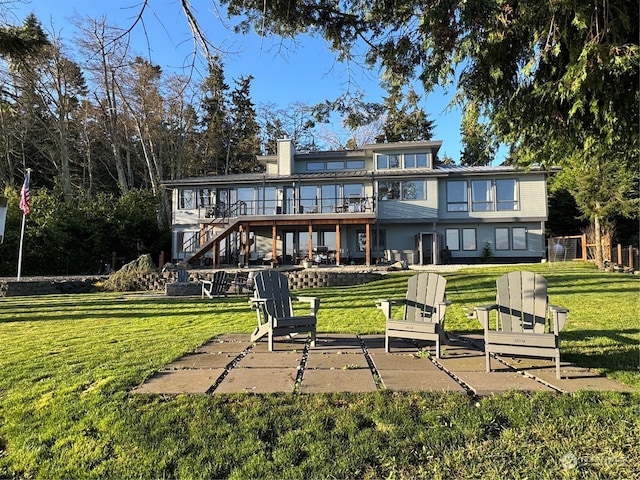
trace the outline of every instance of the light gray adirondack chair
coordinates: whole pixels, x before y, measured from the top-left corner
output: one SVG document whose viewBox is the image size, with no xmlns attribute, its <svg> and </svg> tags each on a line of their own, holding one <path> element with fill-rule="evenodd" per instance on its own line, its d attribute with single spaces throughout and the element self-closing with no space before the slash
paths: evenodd
<svg viewBox="0 0 640 480">
<path fill-rule="evenodd" d="M 258 273 L 254 279 L 254 295 L 249 301 L 257 314 L 258 326 L 251 336 L 252 343 L 267 335 L 269 352 L 273 350 L 273 337 L 278 336 L 288 335 L 296 333 L 311 332 L 311 345 L 315 347 L 317 320 L 316 314 L 319 308 L 320 299 L 316 297 L 307 297 L 291 296 L 287 276 L 274 270 L 266 270 Z M 310 306 L 309 315 L 295 315 L 292 301 L 307 302 Z"/>
<path fill-rule="evenodd" d="M 434 273 L 422 273 L 409 278 L 405 300 L 378 300 L 377 305 L 383 312 L 386 318 L 385 351 L 389 353 L 389 338 L 405 338 L 435 341 L 436 347 L 436 358 L 440 358 L 440 351 L 441 341 L 444 337 L 444 324 L 446 308 L 449 303 L 445 298 L 446 279 Z M 404 304 L 404 314 L 402 320 L 392 319 L 392 308 L 393 304 Z"/>
<path fill-rule="evenodd" d="M 491 371 L 490 357 L 491 353 L 521 356 L 546 357 L 556 360 L 556 377 L 560 380 L 560 344 L 559 333 L 565 325 L 568 309 L 548 304 L 547 287 L 547 280 L 541 275 L 526 271 L 515 271 L 502 276 L 496 280 L 497 295 L 496 304 L 475 307 L 474 312 L 484 329 L 486 364 L 487 373 Z M 490 329 L 490 313 L 496 309 L 496 330 Z"/>
</svg>

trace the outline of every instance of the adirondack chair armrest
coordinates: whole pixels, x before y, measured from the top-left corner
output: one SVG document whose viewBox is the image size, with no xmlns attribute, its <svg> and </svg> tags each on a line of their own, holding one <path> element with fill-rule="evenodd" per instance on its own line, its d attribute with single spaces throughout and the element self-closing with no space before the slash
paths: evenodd
<svg viewBox="0 0 640 480">
<path fill-rule="evenodd" d="M 554 305 L 549 305 L 549 309 L 552 315 L 553 326 L 554 328 L 554 332 L 556 335 L 563 329 L 566 322 L 566 318 L 569 311 L 567 308 L 561 307 Z"/>
<path fill-rule="evenodd" d="M 476 317 L 479 321 L 485 330 L 489 330 L 489 314 L 492 310 L 496 310 L 499 306 L 496 304 L 488 304 L 474 307 L 474 312 Z"/>
<path fill-rule="evenodd" d="M 310 304 L 310 311 L 311 315 L 316 315 L 318 310 L 319 310 L 320 300 L 318 297 L 309 297 L 299 296 L 297 297 L 291 297 L 291 301 L 305 302 Z"/>
<path fill-rule="evenodd" d="M 382 310 L 387 320 L 392 318 L 391 314 L 391 310 L 392 306 L 404 302 L 404 299 L 400 300 L 394 299 L 378 299 L 376 302 L 376 307 Z"/>
<path fill-rule="evenodd" d="M 258 309 L 261 305 L 266 303 L 272 300 L 273 299 L 265 298 L 252 297 L 247 301 L 251 304 L 251 308 L 254 310 Z"/>
<path fill-rule="evenodd" d="M 444 325 L 444 321 L 445 317 L 446 309 L 452 302 L 445 300 L 445 301 L 437 303 L 437 315 L 438 323 L 440 323 L 443 327 Z"/>
</svg>

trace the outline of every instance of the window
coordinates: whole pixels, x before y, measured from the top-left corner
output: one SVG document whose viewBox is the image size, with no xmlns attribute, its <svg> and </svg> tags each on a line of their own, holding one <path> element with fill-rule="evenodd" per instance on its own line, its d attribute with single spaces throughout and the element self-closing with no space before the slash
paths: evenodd
<svg viewBox="0 0 640 480">
<path fill-rule="evenodd" d="M 405 168 L 424 168 L 428 166 L 427 158 L 427 154 L 405 154 L 404 157 Z"/>
<path fill-rule="evenodd" d="M 491 180 L 475 180 L 471 182 L 472 196 L 472 211 L 493 211 L 492 188 L 492 184 Z"/>
<path fill-rule="evenodd" d="M 351 161 L 347 161 L 346 168 L 349 169 L 364 169 L 365 165 L 365 164 L 364 160 L 349 160 Z"/>
<path fill-rule="evenodd" d="M 254 200 L 255 190 L 254 188 L 243 187 L 237 189 L 237 196 L 239 202 L 244 202 L 244 205 L 239 213 L 243 214 L 255 214 L 255 210 L 256 204 Z"/>
<path fill-rule="evenodd" d="M 497 209 L 498 211 L 505 210 L 519 210 L 518 199 L 518 185 L 516 179 L 502 179 L 500 180 L 496 180 L 496 191 Z"/>
<path fill-rule="evenodd" d="M 313 213 L 317 212 L 318 204 L 317 192 L 318 188 L 314 185 L 306 185 L 300 187 L 300 197 L 299 201 L 301 213 Z"/>
<path fill-rule="evenodd" d="M 257 214 L 268 215 L 274 214 L 276 210 L 277 196 L 277 191 L 276 187 L 265 187 L 263 190 L 261 187 L 258 191 L 258 209 Z"/>
<path fill-rule="evenodd" d="M 195 208 L 194 203 L 194 194 L 193 190 L 180 189 L 178 193 L 178 203 L 179 201 L 178 208 L 181 209 L 191 209 Z"/>
<path fill-rule="evenodd" d="M 179 251 L 184 252 L 195 252 L 196 246 L 197 232 L 177 232 L 177 239 L 178 247 Z"/>
<path fill-rule="evenodd" d="M 400 167 L 400 155 L 387 155 L 381 154 L 377 156 L 377 169 L 394 169 Z"/>
<path fill-rule="evenodd" d="M 509 243 L 509 228 L 496 228 L 495 230 L 496 250 L 509 250 L 510 246 Z"/>
<path fill-rule="evenodd" d="M 213 191 L 206 188 L 196 190 L 197 199 L 198 203 L 198 208 L 205 208 L 213 205 Z"/>
<path fill-rule="evenodd" d="M 402 200 L 423 200 L 426 198 L 425 193 L 425 181 L 406 181 L 402 183 Z"/>
<path fill-rule="evenodd" d="M 477 250 L 476 239 L 476 229 L 462 229 L 462 246 L 463 250 L 469 251 L 473 251 Z"/>
<path fill-rule="evenodd" d="M 447 211 L 452 212 L 459 211 L 464 212 L 468 211 L 467 196 L 467 185 L 466 181 L 449 181 L 447 184 Z"/>
<path fill-rule="evenodd" d="M 383 201 L 387 200 L 400 199 L 400 182 L 378 182 L 378 192 L 379 200 Z"/>
<path fill-rule="evenodd" d="M 340 161 L 328 161 L 326 164 L 326 169 L 329 170 L 343 170 L 344 168 L 344 162 Z"/>
<path fill-rule="evenodd" d="M 325 167 L 324 162 L 308 162 L 306 167 L 307 171 L 321 171 L 325 169 Z"/>
<path fill-rule="evenodd" d="M 445 229 L 445 243 L 448 249 L 452 251 L 456 251 L 460 250 L 459 229 Z"/>
<path fill-rule="evenodd" d="M 513 227 L 512 230 L 512 246 L 513 250 L 527 250 L 527 229 L 523 227 Z"/>
<path fill-rule="evenodd" d="M 322 213 L 329 213 L 336 212 L 339 202 L 337 192 L 337 185 L 333 184 L 326 185 L 321 185 L 321 209 Z"/>
</svg>

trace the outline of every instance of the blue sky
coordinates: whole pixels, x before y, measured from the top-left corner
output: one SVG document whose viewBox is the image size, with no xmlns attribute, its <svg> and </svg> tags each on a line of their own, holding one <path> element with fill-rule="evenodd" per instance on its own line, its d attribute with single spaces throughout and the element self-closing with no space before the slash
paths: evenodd
<svg viewBox="0 0 640 480">
<path fill-rule="evenodd" d="M 211 40 L 226 53 L 223 60 L 226 82 L 233 87 L 232 79 L 243 76 L 253 75 L 251 95 L 255 104 L 274 103 L 281 109 L 296 102 L 312 104 L 336 97 L 346 91 L 365 90 L 368 101 L 380 101 L 383 93 L 378 84 L 377 73 L 363 69 L 358 66 L 336 63 L 335 56 L 321 40 L 307 37 L 283 44 L 279 38 L 262 38 L 256 34 L 238 35 L 231 31 L 231 22 L 217 11 L 213 2 L 192 1 L 198 21 Z M 144 25 L 137 25 L 132 38 L 134 52 L 150 59 L 166 71 L 173 70 L 178 71 L 191 63 L 194 46 L 179 0 L 152 0 L 144 16 Z M 122 27 L 129 27 L 140 10 L 141 0 L 26 0 L 12 5 L 8 21 L 19 25 L 28 13 L 34 12 L 48 32 L 54 31 L 69 44 L 77 32 L 71 21 L 76 16 L 106 17 L 108 23 Z M 447 108 L 454 92 L 452 87 L 449 92 L 439 89 L 423 98 L 423 107 L 435 124 L 433 139 L 443 141 L 440 155 L 447 154 L 458 162 L 460 154 L 460 110 Z M 338 129 L 340 125 L 332 125 L 331 129 Z"/>
</svg>

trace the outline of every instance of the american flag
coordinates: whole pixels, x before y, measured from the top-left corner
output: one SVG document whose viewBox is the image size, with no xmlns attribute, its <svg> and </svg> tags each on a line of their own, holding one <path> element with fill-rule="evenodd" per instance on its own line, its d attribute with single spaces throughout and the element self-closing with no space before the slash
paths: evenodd
<svg viewBox="0 0 640 480">
<path fill-rule="evenodd" d="M 30 170 L 28 169 L 26 173 L 24 182 L 21 191 L 21 196 L 19 205 L 25 216 L 29 213 L 30 193 L 29 191 L 30 175 Z"/>
</svg>

